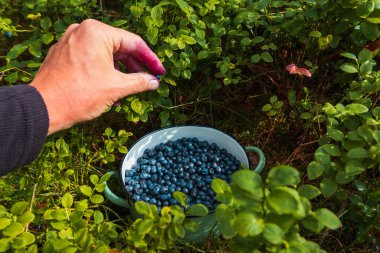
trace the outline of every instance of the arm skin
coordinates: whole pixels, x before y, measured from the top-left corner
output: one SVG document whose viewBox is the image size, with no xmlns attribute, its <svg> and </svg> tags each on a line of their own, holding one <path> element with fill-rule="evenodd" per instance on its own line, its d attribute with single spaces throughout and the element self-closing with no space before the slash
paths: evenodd
<svg viewBox="0 0 380 253">
<path fill-rule="evenodd" d="M 159 59 L 149 48 L 142 38 L 137 35 L 124 30 L 112 27 L 95 20 L 86 20 L 79 24 L 70 25 L 60 40 L 51 47 L 35 78 L 30 85 L 35 87 L 41 95 L 46 105 L 49 116 L 49 126 L 48 135 L 70 127 L 76 123 L 93 119 L 100 115 L 116 101 L 128 95 L 158 88 L 159 82 L 155 76 L 164 74 L 165 70 Z M 114 67 L 117 61 L 122 62 L 131 73 L 127 74 L 121 72 Z M 144 68 L 148 69 L 151 74 L 143 73 Z"/>
<path fill-rule="evenodd" d="M 124 30 L 112 27 L 95 20 L 86 20 L 79 24 L 71 24 L 58 42 L 50 48 L 48 54 L 31 84 L 0 88 L 0 175 L 18 167 L 35 159 L 40 151 L 47 135 L 66 129 L 79 122 L 91 120 L 99 116 L 116 101 L 128 95 L 155 89 L 159 87 L 159 82 L 155 76 L 164 74 L 165 70 L 159 59 L 139 36 Z M 130 73 L 122 73 L 116 68 L 118 62 L 122 62 Z M 145 68 L 152 74 L 144 73 Z"/>
</svg>

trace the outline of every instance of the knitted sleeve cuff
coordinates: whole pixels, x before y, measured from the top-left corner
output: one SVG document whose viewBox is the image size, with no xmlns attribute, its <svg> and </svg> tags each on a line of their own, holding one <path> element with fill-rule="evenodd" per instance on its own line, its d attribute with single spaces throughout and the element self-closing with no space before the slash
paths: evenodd
<svg viewBox="0 0 380 253">
<path fill-rule="evenodd" d="M 27 85 L 15 85 L 17 86 L 0 87 L 0 174 L 3 174 L 24 164 L 32 161 L 37 157 L 43 146 L 48 132 L 49 122 L 49 118 L 47 109 L 43 99 L 39 92 L 34 87 Z"/>
</svg>

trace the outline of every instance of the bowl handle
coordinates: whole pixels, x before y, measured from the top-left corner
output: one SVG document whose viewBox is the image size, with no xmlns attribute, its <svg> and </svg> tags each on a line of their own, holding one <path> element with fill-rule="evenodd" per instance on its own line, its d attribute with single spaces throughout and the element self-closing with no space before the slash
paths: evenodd
<svg viewBox="0 0 380 253">
<path fill-rule="evenodd" d="M 125 207 L 129 209 L 130 209 L 130 205 L 128 201 L 125 199 L 118 196 L 114 193 L 111 190 L 108 186 L 107 182 L 105 182 L 105 188 L 104 193 L 106 198 L 113 203 L 119 206 Z M 113 178 L 119 178 L 119 176 L 118 172 L 114 171 L 111 171 L 106 174 L 108 174 Z"/>
<path fill-rule="evenodd" d="M 258 155 L 259 159 L 259 161 L 255 169 L 253 170 L 257 173 L 261 173 L 265 165 L 266 158 L 265 157 L 264 153 L 257 147 L 251 146 L 247 146 L 249 147 L 245 147 L 245 151 L 248 152 L 254 152 Z"/>
</svg>

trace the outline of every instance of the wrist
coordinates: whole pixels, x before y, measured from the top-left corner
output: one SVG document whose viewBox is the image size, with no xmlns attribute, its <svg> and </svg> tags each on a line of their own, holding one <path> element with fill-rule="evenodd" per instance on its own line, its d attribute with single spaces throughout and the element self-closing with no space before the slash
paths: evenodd
<svg viewBox="0 0 380 253">
<path fill-rule="evenodd" d="M 72 126 L 69 115 L 66 113 L 67 109 L 67 101 L 65 101 L 64 96 L 57 96 L 57 91 L 53 91 L 41 85 L 32 82 L 30 85 L 34 87 L 40 94 L 46 106 L 47 112 L 48 112 L 49 122 L 48 135 L 50 135 L 64 129 L 66 129 Z"/>
</svg>

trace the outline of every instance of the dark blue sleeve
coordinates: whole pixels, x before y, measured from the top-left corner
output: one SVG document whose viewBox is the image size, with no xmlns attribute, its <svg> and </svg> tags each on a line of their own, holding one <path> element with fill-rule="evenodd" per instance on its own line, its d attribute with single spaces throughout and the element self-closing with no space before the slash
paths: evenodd
<svg viewBox="0 0 380 253">
<path fill-rule="evenodd" d="M 0 87 L 0 175 L 4 174 L 22 165 L 33 161 L 37 156 L 41 150 L 48 132 L 49 122 L 48 114 L 46 106 L 41 95 L 34 87 L 27 85 L 17 85 L 15 86 Z"/>
</svg>

